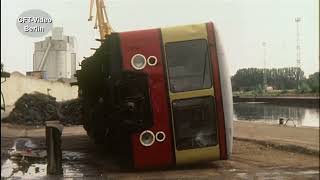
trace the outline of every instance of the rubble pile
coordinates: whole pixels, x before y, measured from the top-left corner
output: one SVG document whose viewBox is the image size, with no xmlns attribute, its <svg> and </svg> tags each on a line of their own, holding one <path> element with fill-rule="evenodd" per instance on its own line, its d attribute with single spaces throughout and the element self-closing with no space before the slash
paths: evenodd
<svg viewBox="0 0 320 180">
<path fill-rule="evenodd" d="M 15 106 L 11 113 L 10 113 L 8 117 L 2 120 L 4 122 L 15 124 L 29 125 L 36 126 L 45 126 L 45 121 L 56 120 L 60 120 L 62 124 L 67 125 L 76 125 L 80 124 L 81 112 L 81 105 L 79 100 L 77 99 L 66 101 L 61 102 L 57 102 L 55 98 L 49 95 L 44 94 L 36 92 L 31 94 L 25 94 L 16 101 Z"/>
<path fill-rule="evenodd" d="M 81 121 L 81 104 L 79 99 L 72 99 L 74 100 L 64 101 L 60 103 L 59 114 L 60 120 L 63 124 L 68 125 L 79 125 Z"/>
</svg>

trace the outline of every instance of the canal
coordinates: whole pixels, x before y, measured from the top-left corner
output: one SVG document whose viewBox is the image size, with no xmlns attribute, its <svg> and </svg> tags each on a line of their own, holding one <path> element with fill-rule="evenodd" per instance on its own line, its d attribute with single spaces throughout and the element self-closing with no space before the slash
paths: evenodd
<svg viewBox="0 0 320 180">
<path fill-rule="evenodd" d="M 299 106 L 288 104 L 276 104 L 264 102 L 235 102 L 234 105 L 234 119 L 241 121 L 247 121 L 260 122 L 274 124 L 279 124 L 279 118 L 283 118 L 285 123 L 288 118 L 290 118 L 286 125 L 294 126 L 294 125 L 298 126 L 319 127 L 319 106 Z"/>
</svg>

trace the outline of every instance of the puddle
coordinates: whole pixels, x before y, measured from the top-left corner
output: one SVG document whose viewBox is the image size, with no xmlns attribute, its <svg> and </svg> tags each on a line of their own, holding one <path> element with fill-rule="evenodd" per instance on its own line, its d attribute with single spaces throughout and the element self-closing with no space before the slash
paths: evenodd
<svg viewBox="0 0 320 180">
<path fill-rule="evenodd" d="M 26 159 L 18 158 L 14 158 L 16 159 L 7 159 L 3 164 L 1 167 L 1 178 L 9 178 L 13 177 L 33 179 L 36 178 L 40 178 L 46 176 L 47 176 L 47 165 L 46 160 L 44 160 L 38 161 L 40 160 L 35 161 L 28 158 Z M 63 176 L 66 177 L 83 177 L 84 175 L 81 171 L 85 170 L 87 168 L 83 165 L 79 164 L 73 165 L 68 162 L 68 163 L 63 164 Z"/>
<path fill-rule="evenodd" d="M 40 156 L 26 156 L 24 152 L 31 151 L 31 152 L 38 151 L 41 147 L 41 151 L 46 152 L 45 146 L 35 144 L 31 139 L 27 138 L 20 138 L 15 140 L 12 147 L 7 151 L 10 157 L 3 162 L 1 168 L 1 178 L 18 178 L 37 179 L 41 179 L 47 176 L 47 161 L 46 157 Z M 80 160 L 85 158 L 87 154 L 83 153 L 70 151 L 62 151 L 62 159 L 66 162 L 63 162 L 63 171 L 64 177 L 81 177 L 85 176 L 80 172 L 86 169 L 86 167 L 79 164 L 73 165 L 72 161 Z M 51 177 L 56 177 L 55 175 Z"/>
</svg>

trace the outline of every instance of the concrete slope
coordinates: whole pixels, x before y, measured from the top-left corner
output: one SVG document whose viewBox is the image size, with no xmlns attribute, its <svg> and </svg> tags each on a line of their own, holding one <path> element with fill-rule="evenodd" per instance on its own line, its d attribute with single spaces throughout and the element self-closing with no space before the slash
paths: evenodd
<svg viewBox="0 0 320 180">
<path fill-rule="evenodd" d="M 274 125 L 258 123 L 235 121 L 234 126 L 234 136 L 236 139 L 254 141 L 259 142 L 263 142 L 278 145 L 284 147 L 288 149 L 292 148 L 296 150 L 300 149 L 304 149 L 308 151 L 319 153 L 319 128 L 305 127 L 292 127 L 280 125 Z"/>
</svg>

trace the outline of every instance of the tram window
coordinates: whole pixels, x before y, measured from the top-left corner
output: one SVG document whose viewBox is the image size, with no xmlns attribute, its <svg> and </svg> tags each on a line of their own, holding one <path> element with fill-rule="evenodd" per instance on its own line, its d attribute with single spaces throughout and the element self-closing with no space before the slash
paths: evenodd
<svg viewBox="0 0 320 180">
<path fill-rule="evenodd" d="M 198 148 L 213 146 L 217 144 L 217 121 L 215 108 L 215 104 L 212 96 L 205 97 L 195 98 L 189 99 L 177 100 L 173 102 L 173 116 L 175 132 L 176 146 L 176 150 L 182 150 Z"/>
<path fill-rule="evenodd" d="M 195 90 L 203 89 L 207 89 L 212 86 L 211 73 L 210 52 L 207 44 L 207 40 L 203 39 L 196 40 L 184 41 L 167 43 L 165 46 L 166 56 L 168 69 L 170 88 L 171 92 L 179 92 Z"/>
</svg>

